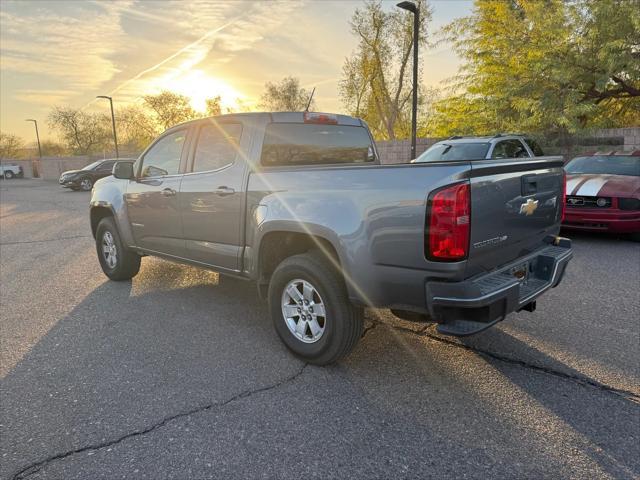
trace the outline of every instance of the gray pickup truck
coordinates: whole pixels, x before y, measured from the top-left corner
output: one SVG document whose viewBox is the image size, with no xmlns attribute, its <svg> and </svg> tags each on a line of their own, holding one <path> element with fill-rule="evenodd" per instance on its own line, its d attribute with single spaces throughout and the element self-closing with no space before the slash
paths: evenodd
<svg viewBox="0 0 640 480">
<path fill-rule="evenodd" d="M 365 122 L 348 116 L 302 112 L 232 114 L 184 123 L 165 132 L 147 148 L 135 163 L 116 163 L 112 175 L 95 183 L 90 204 L 90 218 L 99 260 L 105 275 L 114 280 L 128 280 L 137 274 L 142 256 L 153 255 L 257 282 L 259 294 L 268 300 L 270 313 L 277 333 L 289 349 L 308 362 L 326 365 L 349 353 L 363 333 L 363 307 L 390 307 L 397 315 L 437 322 L 441 334 L 466 335 L 480 332 L 504 319 L 509 312 L 534 309 L 537 297 L 559 283 L 572 254 L 570 241 L 557 236 L 564 210 L 564 176 L 561 157 L 445 161 L 396 165 L 380 165 L 375 144 Z"/>
</svg>

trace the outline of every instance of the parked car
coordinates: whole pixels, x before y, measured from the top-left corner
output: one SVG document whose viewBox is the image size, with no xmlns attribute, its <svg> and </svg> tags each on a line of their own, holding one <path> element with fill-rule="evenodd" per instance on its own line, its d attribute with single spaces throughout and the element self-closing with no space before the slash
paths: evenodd
<svg viewBox="0 0 640 480">
<path fill-rule="evenodd" d="M 134 163 L 135 159 L 106 159 L 94 162 L 86 166 L 79 170 L 72 170 L 63 172 L 59 178 L 59 182 L 63 187 L 78 190 L 90 191 L 97 180 L 103 178 L 112 174 L 113 167 L 117 161 Z"/>
<path fill-rule="evenodd" d="M 591 231 L 605 231 L 630 234 L 636 240 L 640 240 L 640 150 L 630 152 L 601 152 L 579 156 L 568 162 L 565 167 L 567 173 L 566 214 L 563 224 L 563 228 Z"/>
<path fill-rule="evenodd" d="M 357 118 L 330 114 L 285 112 L 234 114 L 193 121 L 169 129 L 150 145 L 135 164 L 117 162 L 113 176 L 97 181 L 90 202 L 90 222 L 101 267 L 111 280 L 129 280 L 138 273 L 142 255 L 153 255 L 255 281 L 261 296 L 268 299 L 270 314 L 278 335 L 290 350 L 310 363 L 328 364 L 349 353 L 363 333 L 363 306 L 389 307 L 401 317 L 416 313 L 437 323 L 441 334 L 469 335 L 493 326 L 512 311 L 534 310 L 537 298 L 560 281 L 572 254 L 570 240 L 557 237 L 562 217 L 564 177 L 562 157 L 541 157 L 531 161 L 519 158 L 469 162 L 429 162 L 413 165 L 379 165 L 376 147 L 365 123 Z"/>
<path fill-rule="evenodd" d="M 22 178 L 24 174 L 22 166 L 14 164 L 0 164 L 0 177 L 5 179 Z"/>
<path fill-rule="evenodd" d="M 475 160 L 511 158 L 528 158 L 544 155 L 543 151 L 533 139 L 518 134 L 498 134 L 494 136 L 472 136 L 468 137 L 458 136 L 453 136 L 445 140 L 437 142 L 430 147 L 423 153 L 411 162 L 418 163 L 440 161 Z"/>
</svg>

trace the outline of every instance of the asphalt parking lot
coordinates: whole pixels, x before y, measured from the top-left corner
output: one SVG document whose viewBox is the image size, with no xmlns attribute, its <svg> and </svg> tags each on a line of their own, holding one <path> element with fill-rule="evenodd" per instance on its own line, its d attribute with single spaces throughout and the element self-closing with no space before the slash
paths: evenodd
<svg viewBox="0 0 640 480">
<path fill-rule="evenodd" d="M 431 326 L 400 321 L 385 310 L 368 311 L 365 335 L 351 357 L 332 367 L 306 366 L 288 353 L 277 338 L 253 284 L 146 257 L 134 282 L 112 283 L 101 273 L 90 232 L 87 211 L 89 195 L 37 180 L 0 181 L 1 435 L 0 477 L 9 479 L 224 478 L 640 478 L 640 244 L 613 237 L 574 234 L 575 256 L 562 285 L 543 296 L 536 312 L 515 314 L 498 327 L 462 341 L 438 336 Z"/>
</svg>

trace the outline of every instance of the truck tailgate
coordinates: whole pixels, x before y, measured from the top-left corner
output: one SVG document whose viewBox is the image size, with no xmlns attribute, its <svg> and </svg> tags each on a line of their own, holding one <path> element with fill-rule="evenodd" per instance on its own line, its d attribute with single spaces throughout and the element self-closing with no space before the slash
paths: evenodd
<svg viewBox="0 0 640 480">
<path fill-rule="evenodd" d="M 548 235 L 558 233 L 561 221 L 564 181 L 563 164 L 562 157 L 538 157 L 531 159 L 508 159 L 471 161 L 471 226 L 470 247 L 466 275 L 470 276 L 491 270 L 529 253 L 540 246 L 542 239 Z"/>
</svg>

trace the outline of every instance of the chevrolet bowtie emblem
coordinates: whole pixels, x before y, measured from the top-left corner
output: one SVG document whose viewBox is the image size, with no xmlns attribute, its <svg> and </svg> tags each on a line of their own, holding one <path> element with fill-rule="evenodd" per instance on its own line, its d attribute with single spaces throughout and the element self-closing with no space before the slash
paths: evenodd
<svg viewBox="0 0 640 480">
<path fill-rule="evenodd" d="M 538 206 L 538 200 L 532 200 L 530 197 L 525 203 L 521 204 L 519 213 L 521 214 L 525 214 L 527 216 L 532 215 L 537 208 Z"/>
</svg>

